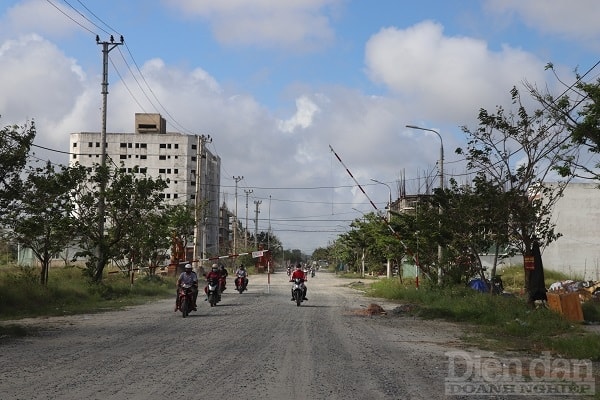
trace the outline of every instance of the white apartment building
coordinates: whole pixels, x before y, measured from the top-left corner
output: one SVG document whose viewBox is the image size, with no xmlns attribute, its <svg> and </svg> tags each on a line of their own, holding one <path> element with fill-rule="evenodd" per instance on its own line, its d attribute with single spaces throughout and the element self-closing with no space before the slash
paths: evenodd
<svg viewBox="0 0 600 400">
<path fill-rule="evenodd" d="M 107 162 L 131 172 L 138 168 L 139 172 L 154 178 L 160 177 L 168 183 L 168 187 L 164 190 L 164 199 L 173 204 L 196 203 L 196 193 L 199 193 L 199 204 L 205 204 L 205 212 L 200 236 L 198 240 L 200 258 L 219 254 L 220 158 L 204 148 L 202 158 L 200 153 L 202 145 L 200 136 L 166 131 L 166 120 L 159 114 L 141 114 L 135 113 L 135 128 L 133 133 L 106 133 L 106 150 Z M 89 168 L 101 163 L 101 132 L 96 132 L 70 133 L 70 165 L 77 163 Z"/>
</svg>

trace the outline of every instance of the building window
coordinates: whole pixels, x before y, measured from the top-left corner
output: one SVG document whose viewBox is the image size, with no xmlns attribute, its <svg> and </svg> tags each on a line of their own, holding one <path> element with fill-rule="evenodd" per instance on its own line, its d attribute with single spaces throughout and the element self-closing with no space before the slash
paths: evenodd
<svg viewBox="0 0 600 400">
<path fill-rule="evenodd" d="M 174 199 L 177 199 L 178 198 L 178 194 L 175 193 L 173 196 Z"/>
<path fill-rule="evenodd" d="M 140 146 L 140 144 L 139 143 L 135 143 L 135 148 L 139 148 Z"/>
<path fill-rule="evenodd" d="M 196 150 L 197 147 L 196 144 L 192 144 L 191 146 L 192 150 Z"/>
<path fill-rule="evenodd" d="M 140 146 L 142 148 L 147 148 L 147 144 L 145 143 L 141 143 Z"/>
<path fill-rule="evenodd" d="M 178 174 L 178 169 L 174 169 L 174 174 Z"/>
<path fill-rule="evenodd" d="M 160 168 L 162 169 L 159 169 L 159 173 L 161 174 L 165 174 L 165 170 L 166 171 L 164 168 Z"/>
<path fill-rule="evenodd" d="M 125 143 L 121 142 L 120 144 L 120 148 L 125 148 L 127 147 L 127 143 Z"/>
<path fill-rule="evenodd" d="M 140 155 L 140 159 L 147 159 L 147 155 Z"/>
<path fill-rule="evenodd" d="M 120 159 L 126 159 L 127 157 L 127 155 L 120 155 Z"/>
<path fill-rule="evenodd" d="M 166 156 L 164 155 L 159 155 L 159 160 L 166 160 Z"/>
<path fill-rule="evenodd" d="M 169 142 L 169 144 L 167 144 L 167 148 L 170 149 L 172 148 L 172 146 Z"/>
<path fill-rule="evenodd" d="M 147 172 L 147 168 L 140 168 L 139 171 L 141 173 L 146 174 Z"/>
<path fill-rule="evenodd" d="M 74 142 L 73 144 L 73 148 L 76 148 L 77 146 L 77 142 Z"/>
<path fill-rule="evenodd" d="M 71 155 L 74 156 L 71 158 L 76 159 L 77 157 L 77 155 L 75 154 Z"/>
<path fill-rule="evenodd" d="M 167 169 L 167 174 L 171 174 L 171 169 L 169 169 L 171 168 Z"/>
<path fill-rule="evenodd" d="M 177 143 L 175 144 L 174 145 L 175 150 L 176 149 L 180 148 L 179 147 Z"/>
<path fill-rule="evenodd" d="M 93 147 L 93 143 L 92 142 L 88 142 L 88 147 Z"/>
<path fill-rule="evenodd" d="M 196 160 L 196 156 L 192 156 L 191 158 L 192 159 L 190 160 L 195 162 Z"/>
<path fill-rule="evenodd" d="M 98 142 L 96 142 L 96 147 L 100 147 L 100 143 Z"/>
<path fill-rule="evenodd" d="M 166 148 L 166 144 L 165 143 L 162 143 L 158 146 L 162 149 L 163 148 Z"/>
<path fill-rule="evenodd" d="M 128 143 L 127 146 L 128 148 L 132 148 L 132 143 Z"/>
</svg>

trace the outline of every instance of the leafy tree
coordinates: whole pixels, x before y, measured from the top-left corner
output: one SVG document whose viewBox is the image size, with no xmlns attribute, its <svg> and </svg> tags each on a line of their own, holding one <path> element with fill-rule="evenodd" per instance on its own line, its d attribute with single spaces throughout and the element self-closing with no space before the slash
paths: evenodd
<svg viewBox="0 0 600 400">
<path fill-rule="evenodd" d="M 531 256 L 535 241 L 542 247 L 547 245 L 559 237 L 550 218 L 551 208 L 560 197 L 565 183 L 551 186 L 543 184 L 555 165 L 569 156 L 572 150 L 564 146 L 568 135 L 556 124 L 547 110 L 535 110 L 531 116 L 523 105 L 518 90 L 514 87 L 510 93 L 517 112 L 507 112 L 498 106 L 494 115 L 483 109 L 479 113 L 479 127 L 474 131 L 466 127 L 462 128 L 469 138 L 466 150 L 457 149 L 457 154 L 464 154 L 468 162 L 467 167 L 482 181 L 491 182 L 496 188 L 502 188 L 508 207 L 507 233 L 511 245 L 518 249 L 525 256 Z M 525 278 L 530 295 L 529 280 L 529 271 L 525 269 Z"/>
<path fill-rule="evenodd" d="M 5 208 L 10 201 L 20 196 L 19 188 L 20 176 L 28 161 L 28 156 L 36 134 L 35 125 L 33 121 L 20 127 L 16 125 L 3 127 L 0 131 L 0 212 Z"/>
<path fill-rule="evenodd" d="M 549 63 L 545 68 L 553 71 L 558 81 L 564 85 L 565 90 L 560 96 L 555 96 L 546 91 L 541 91 L 532 84 L 527 83 L 526 86 L 532 96 L 538 101 L 551 117 L 555 125 L 569 134 L 563 145 L 566 153 L 554 167 L 563 177 L 571 176 L 586 179 L 600 180 L 600 162 L 598 156 L 600 152 L 600 79 L 590 82 L 584 80 L 587 74 L 581 74 L 575 70 L 576 80 L 574 84 L 563 83 L 556 73 L 553 64 Z M 571 152 L 565 150 L 570 148 Z"/>
<path fill-rule="evenodd" d="M 161 208 L 163 201 L 162 192 L 167 186 L 166 182 L 159 178 L 155 180 L 150 177 L 137 177 L 134 173 L 130 173 L 118 168 L 111 171 L 107 169 L 97 168 L 96 173 L 89 177 L 86 185 L 82 185 L 76 197 L 78 224 L 81 251 L 76 256 L 86 256 L 87 273 L 94 283 L 102 280 L 104 268 L 110 260 L 121 260 L 128 257 L 131 251 L 130 242 L 156 215 L 156 210 Z M 97 202 L 102 174 L 109 174 L 105 194 L 105 231 L 100 233 L 97 209 Z"/>
<path fill-rule="evenodd" d="M 168 222 L 170 243 L 171 245 L 171 258 L 177 258 L 177 245 L 179 244 L 182 249 L 186 249 L 189 242 L 193 240 L 195 221 L 195 216 L 194 207 L 188 203 L 169 206 L 166 208 Z M 183 256 L 185 259 L 185 254 Z"/>
<path fill-rule="evenodd" d="M 61 167 L 58 171 L 49 161 L 45 166 L 31 170 L 25 180 L 20 186 L 20 198 L 12 201 L 9 205 L 3 218 L 4 225 L 9 227 L 9 234 L 25 247 L 30 248 L 41 265 L 41 271 L 40 282 L 45 285 L 48 281 L 48 271 L 51 259 L 56 254 L 61 252 L 68 244 L 72 243 L 74 238 L 73 233 L 76 222 L 73 215 L 74 206 L 72 202 L 72 198 L 74 191 L 85 177 L 85 171 L 81 168 L 71 168 Z"/>
<path fill-rule="evenodd" d="M 491 277 L 495 276 L 497 263 L 501 255 L 500 251 L 507 255 L 513 255 L 513 250 L 508 254 L 503 252 L 509 249 L 510 239 L 507 228 L 508 224 L 509 206 L 507 196 L 503 189 L 483 176 L 478 176 L 474 180 L 472 185 L 458 185 L 455 180 L 451 180 L 451 188 L 446 191 L 444 208 L 443 221 L 444 230 L 447 237 L 445 257 L 447 266 L 446 275 L 452 278 L 455 283 L 465 281 L 477 274 L 484 278 L 482 261 L 480 255 L 491 252 L 495 255 L 491 273 Z"/>
</svg>

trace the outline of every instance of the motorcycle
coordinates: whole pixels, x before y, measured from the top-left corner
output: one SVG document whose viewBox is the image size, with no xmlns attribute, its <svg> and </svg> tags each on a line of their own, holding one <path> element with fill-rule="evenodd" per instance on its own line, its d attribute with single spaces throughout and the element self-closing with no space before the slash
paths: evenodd
<svg viewBox="0 0 600 400">
<path fill-rule="evenodd" d="M 312 269 L 311 272 L 311 277 L 314 278 L 315 276 L 315 269 Z"/>
<path fill-rule="evenodd" d="M 188 284 L 184 284 L 179 286 L 178 290 L 177 303 L 177 307 L 182 313 L 183 318 L 186 318 L 193 309 L 194 305 L 194 294 L 192 289 L 192 285 Z"/>
<path fill-rule="evenodd" d="M 246 277 L 240 276 L 239 276 L 235 279 L 235 283 L 236 289 L 240 294 L 247 290 L 247 285 L 248 281 Z"/>
<path fill-rule="evenodd" d="M 288 267 L 287 270 L 287 276 L 290 276 L 291 274 L 291 267 Z"/>
<path fill-rule="evenodd" d="M 214 307 L 221 300 L 221 296 L 219 288 L 219 281 L 216 279 L 209 279 L 207 283 L 207 293 L 208 301 L 211 307 Z"/>
<path fill-rule="evenodd" d="M 303 279 L 297 278 L 293 280 L 292 291 L 292 295 L 295 301 L 297 306 L 300 306 L 303 301 L 304 297 L 304 283 Z"/>
</svg>

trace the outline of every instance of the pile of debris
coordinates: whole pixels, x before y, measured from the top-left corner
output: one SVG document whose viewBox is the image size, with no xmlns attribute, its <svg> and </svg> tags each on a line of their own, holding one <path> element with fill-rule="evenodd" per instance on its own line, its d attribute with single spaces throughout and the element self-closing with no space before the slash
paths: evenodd
<svg viewBox="0 0 600 400">
<path fill-rule="evenodd" d="M 555 282 L 548 288 L 550 293 L 564 294 L 569 293 L 577 293 L 581 302 L 592 301 L 600 301 L 600 281 L 582 281 L 566 280 Z"/>
</svg>

